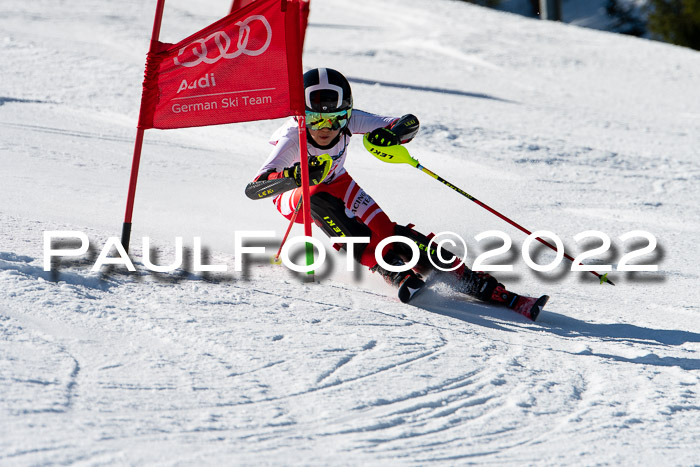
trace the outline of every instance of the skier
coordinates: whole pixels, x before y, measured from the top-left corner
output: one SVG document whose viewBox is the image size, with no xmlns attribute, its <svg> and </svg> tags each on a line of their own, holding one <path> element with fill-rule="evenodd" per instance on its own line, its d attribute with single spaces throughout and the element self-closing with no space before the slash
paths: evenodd
<svg viewBox="0 0 700 467">
<path fill-rule="evenodd" d="M 435 270 L 428 257 L 441 268 L 449 268 L 460 263 L 458 257 L 443 250 L 443 257 L 448 256 L 448 261 L 441 261 L 435 251 L 427 251 L 431 236 L 424 235 L 413 229 L 413 225 L 402 226 L 393 222 L 369 194 L 358 185 L 344 167 L 348 144 L 353 134 L 368 134 L 369 141 L 376 145 L 384 146 L 409 143 L 419 131 L 419 120 L 411 113 L 400 118 L 375 115 L 354 108 L 350 84 L 341 73 L 328 67 L 309 70 L 304 75 L 310 190 L 310 212 L 315 222 L 329 237 L 348 236 L 370 238 L 369 244 L 354 244 L 354 259 L 399 288 L 399 299 L 406 303 L 424 284 L 421 277 Z M 290 221 L 299 205 L 302 194 L 299 155 L 298 123 L 292 117 L 272 135 L 271 142 L 274 148 L 254 179 L 245 190 L 251 199 L 274 196 L 274 202 L 279 212 Z M 460 291 L 483 301 L 504 304 L 512 307 L 518 296 L 509 292 L 490 275 L 482 272 L 474 272 L 463 264 L 451 273 L 457 277 Z M 415 242 L 420 250 L 420 259 L 415 267 L 402 272 L 392 272 L 379 265 L 375 257 L 375 250 L 380 240 L 394 235 L 404 236 Z M 386 246 L 380 254 L 386 263 L 393 266 L 401 266 L 412 257 L 410 246 L 399 242 Z"/>
</svg>

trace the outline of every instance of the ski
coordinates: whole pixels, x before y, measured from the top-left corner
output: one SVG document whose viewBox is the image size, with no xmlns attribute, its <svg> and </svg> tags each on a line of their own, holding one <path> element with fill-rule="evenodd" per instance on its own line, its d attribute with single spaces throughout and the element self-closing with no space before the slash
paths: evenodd
<svg viewBox="0 0 700 467">
<path fill-rule="evenodd" d="M 507 307 L 533 321 L 535 321 L 545 305 L 549 301 L 549 296 L 543 295 L 539 298 L 523 296 L 517 296 L 511 305 Z"/>
</svg>

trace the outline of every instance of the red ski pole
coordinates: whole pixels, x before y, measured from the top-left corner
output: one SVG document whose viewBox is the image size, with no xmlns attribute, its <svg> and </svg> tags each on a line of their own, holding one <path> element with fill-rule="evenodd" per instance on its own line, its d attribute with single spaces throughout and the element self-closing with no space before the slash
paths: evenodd
<svg viewBox="0 0 700 467">
<path fill-rule="evenodd" d="M 363 141 L 366 149 L 376 157 L 384 162 L 397 163 L 406 163 L 422 171 L 490 212 L 528 235 L 532 235 L 532 232 L 480 201 L 456 186 L 421 165 L 417 160 L 410 156 L 407 149 L 400 145 L 386 146 L 377 146 L 369 142 L 367 134 L 366 134 Z M 588 271 L 592 274 L 599 278 L 601 284 L 604 282 L 614 286 L 614 283 L 607 277 L 607 273 L 602 275 L 593 271 Z M 557 248 L 542 238 L 536 237 L 536 240 L 557 252 Z M 574 258 L 563 252 L 564 257 L 573 262 Z"/>
<path fill-rule="evenodd" d="M 270 260 L 274 264 L 281 264 L 279 257 L 281 253 L 283 247 L 288 237 L 292 227 L 300 211 L 300 209 L 302 202 L 301 197 L 297 204 L 294 212 L 291 218 L 287 229 L 283 238 L 280 246 L 275 256 Z"/>
</svg>

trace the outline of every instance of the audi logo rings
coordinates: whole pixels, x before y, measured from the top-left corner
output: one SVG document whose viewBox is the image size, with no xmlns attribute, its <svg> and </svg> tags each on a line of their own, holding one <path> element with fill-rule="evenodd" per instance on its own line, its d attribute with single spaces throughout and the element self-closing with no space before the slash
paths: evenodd
<svg viewBox="0 0 700 467">
<path fill-rule="evenodd" d="M 269 23 L 265 17 L 261 15 L 253 15 L 240 22 L 238 22 L 234 25 L 239 26 L 238 34 L 238 38 L 235 51 L 230 52 L 232 42 L 226 31 L 218 31 L 203 39 L 194 40 L 190 45 L 192 54 L 197 57 L 195 60 L 181 62 L 180 57 L 189 46 L 184 47 L 180 49 L 178 56 L 174 58 L 174 63 L 181 66 L 194 67 L 203 62 L 209 64 L 213 64 L 222 58 L 231 59 L 236 58 L 242 54 L 250 56 L 258 56 L 265 52 L 271 43 L 272 35 L 272 29 Z M 250 23 L 257 20 L 261 22 L 266 31 L 266 39 L 264 44 L 258 50 L 252 50 L 248 49 L 248 43 L 251 32 Z M 206 45 L 213 39 L 217 47 L 218 55 L 214 57 L 209 57 L 209 50 Z"/>
</svg>

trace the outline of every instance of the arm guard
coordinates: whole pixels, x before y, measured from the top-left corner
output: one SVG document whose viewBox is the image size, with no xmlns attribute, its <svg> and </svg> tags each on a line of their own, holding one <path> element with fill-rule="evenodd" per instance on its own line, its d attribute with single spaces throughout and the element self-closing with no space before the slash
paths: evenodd
<svg viewBox="0 0 700 467">
<path fill-rule="evenodd" d="M 411 141 L 419 131 L 419 122 L 417 117 L 412 114 L 406 114 L 393 123 L 389 128 L 398 138 L 402 145 Z"/>
</svg>

